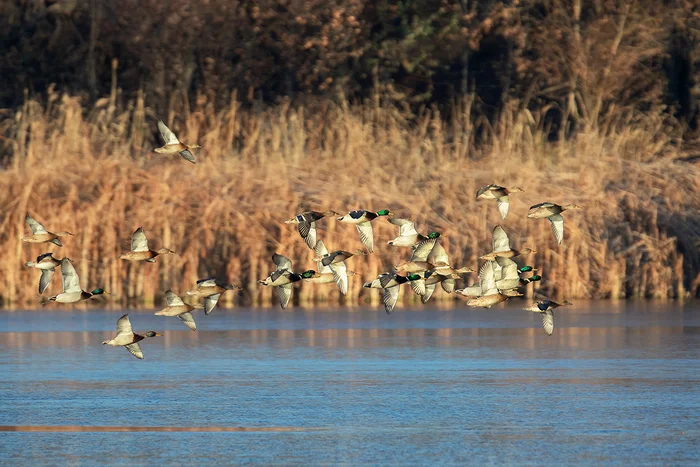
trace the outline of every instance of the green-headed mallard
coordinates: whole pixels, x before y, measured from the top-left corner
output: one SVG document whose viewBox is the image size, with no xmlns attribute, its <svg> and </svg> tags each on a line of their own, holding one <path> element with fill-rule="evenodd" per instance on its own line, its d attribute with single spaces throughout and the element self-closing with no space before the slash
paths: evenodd
<svg viewBox="0 0 700 467">
<path fill-rule="evenodd" d="M 550 202 L 544 202 L 542 203 L 531 206 L 528 213 L 528 218 L 547 218 L 551 223 L 551 228 L 558 245 L 562 243 L 564 232 L 564 218 L 560 215 L 563 211 L 583 208 L 575 204 L 558 205 Z"/>
<path fill-rule="evenodd" d="M 168 289 L 165 293 L 166 302 L 167 306 L 154 314 L 158 316 L 177 316 L 187 327 L 193 331 L 196 331 L 196 325 L 191 311 L 198 308 L 203 308 L 203 305 L 191 305 L 186 303 L 176 294 Z"/>
<path fill-rule="evenodd" d="M 436 239 L 440 237 L 440 232 L 430 232 L 427 236 L 420 234 L 416 231 L 414 222 L 404 219 L 389 217 L 387 219 L 390 223 L 399 226 L 399 236 L 388 242 L 388 245 L 397 246 L 413 246 L 423 241 Z"/>
<path fill-rule="evenodd" d="M 132 261 L 138 261 L 155 262 L 155 258 L 159 255 L 172 254 L 176 252 L 166 248 L 162 248 L 156 251 L 148 248 L 148 241 L 141 226 L 132 234 L 131 243 L 131 251 L 122 254 L 117 258 Z"/>
<path fill-rule="evenodd" d="M 50 232 L 45 229 L 43 225 L 38 222 L 28 215 L 26 215 L 25 220 L 29 226 L 33 235 L 25 236 L 21 239 L 23 242 L 34 243 L 44 243 L 49 242 L 59 246 L 63 246 L 58 237 L 67 236 L 73 236 L 73 234 L 67 231 L 55 233 Z"/>
<path fill-rule="evenodd" d="M 395 273 L 385 273 L 381 274 L 373 281 L 364 283 L 363 287 L 368 288 L 383 289 L 383 301 L 386 313 L 389 314 L 393 311 L 397 302 L 399 293 L 399 285 L 408 282 L 419 280 L 422 278 L 416 274 L 410 274 L 406 276 L 401 276 Z"/>
<path fill-rule="evenodd" d="M 51 297 L 47 300 L 59 303 L 75 303 L 86 300 L 98 295 L 109 294 L 104 289 L 100 288 L 95 289 L 91 292 L 83 291 L 79 283 L 79 278 L 69 258 L 64 258 L 61 262 L 62 284 L 63 293 Z"/>
<path fill-rule="evenodd" d="M 179 154 L 186 160 L 192 163 L 195 163 L 195 158 L 193 153 L 189 150 L 201 148 L 201 146 L 197 144 L 189 145 L 182 143 L 170 129 L 163 122 L 159 120 L 158 124 L 158 128 L 165 143 L 162 147 L 154 149 L 155 153 L 168 154 Z"/>
<path fill-rule="evenodd" d="M 381 216 L 392 216 L 393 214 L 390 210 L 385 209 L 375 212 L 360 210 L 351 211 L 347 214 L 337 218 L 338 221 L 356 225 L 356 227 L 360 235 L 360 239 L 367 249 L 369 253 L 373 253 L 373 231 L 371 221 Z"/>
<path fill-rule="evenodd" d="M 479 189 L 476 194 L 476 200 L 487 200 L 494 199 L 497 201 L 498 209 L 503 219 L 506 219 L 509 208 L 509 194 L 525 191 L 518 187 L 514 187 L 510 189 L 490 183 L 490 185 L 484 186 Z"/>
<path fill-rule="evenodd" d="M 271 286 L 276 287 L 277 294 L 282 308 L 285 309 L 289 302 L 291 297 L 293 283 L 301 280 L 321 276 L 313 270 L 308 270 L 300 274 L 292 272 L 292 261 L 282 255 L 274 253 L 272 259 L 276 266 L 276 270 L 263 280 L 258 280 L 258 283 L 265 286 Z"/>
<path fill-rule="evenodd" d="M 39 283 L 39 294 L 41 295 L 49 285 L 54 274 L 55 268 L 61 265 L 61 261 L 53 257 L 51 253 L 46 253 L 37 257 L 36 262 L 26 262 L 25 267 L 33 267 L 41 270 L 41 275 Z"/>
<path fill-rule="evenodd" d="M 340 261 L 326 265 L 323 264 L 323 260 L 330 256 L 322 240 L 318 240 L 315 248 L 315 252 L 317 260 L 318 269 L 318 273 L 315 277 L 305 278 L 304 281 L 309 282 L 322 284 L 327 283 L 335 283 L 343 295 L 346 295 L 348 290 L 348 278 L 357 274 L 354 271 L 348 270 L 344 262 Z"/>
<path fill-rule="evenodd" d="M 511 249 L 510 245 L 509 238 L 506 232 L 500 225 L 496 225 L 492 231 L 492 252 L 488 254 L 481 256 L 481 260 L 494 260 L 498 257 L 510 258 L 518 256 L 525 255 L 532 253 L 536 253 L 537 252 L 527 247 L 520 250 Z"/>
<path fill-rule="evenodd" d="M 102 342 L 103 345 L 122 346 L 126 348 L 135 358 L 144 359 L 143 354 L 138 342 L 148 337 L 154 337 L 162 335 L 154 331 L 149 331 L 141 335 L 133 332 L 131 324 L 127 314 L 124 314 L 117 322 L 117 334 L 112 340 L 106 340 Z"/>
<path fill-rule="evenodd" d="M 226 284 L 218 281 L 214 277 L 198 280 L 196 289 L 187 291 L 185 294 L 192 297 L 196 300 L 204 300 L 204 306 L 205 314 L 207 315 L 211 313 L 215 307 L 222 293 L 226 292 L 228 290 L 233 290 L 242 289 L 239 286 Z"/>
<path fill-rule="evenodd" d="M 315 249 L 317 242 L 316 220 L 317 221 L 325 217 L 338 216 L 337 212 L 330 210 L 325 212 L 311 211 L 304 212 L 284 222 L 288 224 L 297 224 L 297 230 L 310 249 Z"/>
<path fill-rule="evenodd" d="M 563 306 L 572 305 L 572 302 L 566 301 L 559 303 L 548 299 L 543 300 L 535 303 L 531 306 L 523 309 L 526 311 L 541 313 L 543 327 L 546 333 L 551 336 L 554 328 L 554 309 Z"/>
</svg>

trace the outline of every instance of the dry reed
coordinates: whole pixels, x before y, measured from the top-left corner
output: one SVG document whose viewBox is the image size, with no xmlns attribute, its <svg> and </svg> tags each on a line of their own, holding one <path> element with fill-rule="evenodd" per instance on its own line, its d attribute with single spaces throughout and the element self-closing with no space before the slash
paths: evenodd
<svg viewBox="0 0 700 467">
<path fill-rule="evenodd" d="M 539 252 L 525 260 L 539 268 L 545 280 L 535 286 L 554 296 L 571 298 L 676 297 L 697 296 L 700 288 L 700 171 L 696 165 L 681 161 L 673 130 L 661 117 L 619 118 L 562 143 L 549 143 L 541 116 L 515 109 L 497 122 L 474 124 L 468 99 L 458 103 L 448 119 L 431 109 L 409 123 L 392 106 L 324 103 L 307 108 L 290 106 L 289 101 L 265 110 L 241 111 L 234 93 L 229 108 L 215 112 L 202 97 L 192 109 L 163 117 L 184 141 L 201 143 L 197 165 L 151 152 L 159 143 L 153 114 L 142 96 L 120 108 L 114 94 L 87 110 L 77 97 L 50 95 L 45 105 L 29 99 L 11 120 L 0 122 L 4 145 L 13 155 L 1 173 L 0 290 L 3 302 L 15 306 L 37 304 L 38 271 L 23 267 L 23 263 L 48 250 L 74 260 L 84 288 L 105 287 L 118 305 L 155 304 L 168 287 L 182 293 L 199 278 L 214 275 L 244 286 L 242 295 L 225 294 L 224 303 L 272 304 L 272 292 L 255 284 L 273 269 L 270 256 L 275 250 L 292 258 L 297 271 L 314 267 L 311 252 L 293 227 L 280 222 L 303 210 L 393 209 L 398 215 L 416 220 L 419 231 L 440 230 L 453 264 L 478 268 L 478 257 L 490 250 L 490 230 L 496 223 L 506 226 L 514 247 L 531 246 Z M 376 254 L 349 260 L 348 267 L 363 274 L 351 280 L 348 296 L 340 299 L 336 287 L 302 284 L 294 293 L 301 304 L 378 302 L 378 293 L 362 289 L 362 283 L 407 257 L 411 250 L 386 246 L 396 229 L 381 219 L 375 222 Z M 581 204 L 586 210 L 566 213 L 565 243 L 557 246 L 547 221 L 526 219 L 527 207 L 546 200 Z M 130 234 L 142 225 L 154 248 L 169 247 L 178 253 L 158 258 L 157 264 L 131 264 L 116 257 L 128 248 Z M 527 192 L 512 196 L 509 218 L 502 222 L 494 202 L 475 202 L 474 195 L 479 186 L 490 183 L 523 187 Z M 64 240 L 64 247 L 22 244 L 27 211 L 52 231 L 68 230 L 77 234 Z M 351 250 L 361 246 L 356 230 L 330 219 L 319 222 L 320 236 L 329 248 Z M 57 276 L 47 293 L 61 290 Z M 476 150 L 474 134 L 485 140 Z M 407 289 L 401 296 L 414 300 Z"/>
</svg>

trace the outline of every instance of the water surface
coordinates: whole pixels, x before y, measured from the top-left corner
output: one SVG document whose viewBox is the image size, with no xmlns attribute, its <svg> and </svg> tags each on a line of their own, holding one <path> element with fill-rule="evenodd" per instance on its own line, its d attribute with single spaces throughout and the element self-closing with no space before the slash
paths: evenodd
<svg viewBox="0 0 700 467">
<path fill-rule="evenodd" d="M 541 328 L 539 316 L 514 307 L 489 310 L 404 308 L 388 316 L 381 310 L 217 310 L 209 316 L 197 315 L 198 332 L 190 332 L 178 319 L 154 316 L 151 311 L 129 311 L 135 330 L 158 330 L 166 335 L 141 343 L 146 360 L 138 361 L 124 349 L 100 345 L 112 336 L 120 311 L 91 310 L 0 312 L 0 444 L 5 462 L 15 465 L 151 465 L 284 464 L 621 464 L 700 464 L 700 313 L 696 306 L 637 302 L 581 302 L 556 314 L 554 336 L 548 337 Z"/>
</svg>

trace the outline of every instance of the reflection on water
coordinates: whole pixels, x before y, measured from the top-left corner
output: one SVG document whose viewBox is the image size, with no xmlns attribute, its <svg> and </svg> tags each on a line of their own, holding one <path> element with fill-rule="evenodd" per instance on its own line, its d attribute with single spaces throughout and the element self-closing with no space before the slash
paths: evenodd
<svg viewBox="0 0 700 467">
<path fill-rule="evenodd" d="M 12 426 L 0 426 L 0 432 L 280 432 L 309 431 L 318 430 L 318 428 L 308 427 L 222 427 L 217 426 L 195 427 L 141 426 L 85 426 L 69 425 L 59 426 L 37 425 L 29 425 L 21 426 L 16 425 Z"/>
<path fill-rule="evenodd" d="M 513 307 L 490 310 L 444 309 L 410 309 L 387 316 L 380 310 L 322 310 L 218 310 L 199 319 L 197 333 L 186 330 L 178 320 L 153 316 L 151 312 L 129 311 L 135 330 L 162 330 L 165 336 L 146 340 L 142 345 L 146 359 L 140 362 L 123 349 L 101 346 L 101 341 L 112 336 L 120 311 L 82 311 L 0 312 L 0 430 L 7 459 L 12 465 L 111 464 L 206 465 L 251 463 L 266 464 L 525 464 L 700 464 L 700 312 L 692 306 L 593 302 L 557 313 L 554 335 L 549 338 L 541 328 L 539 316 Z"/>
<path fill-rule="evenodd" d="M 268 329 L 215 331 L 169 331 L 162 338 L 149 340 L 142 345 L 150 347 L 196 347 L 204 345 L 215 345 L 220 341 L 241 341 L 253 346 L 262 345 L 273 345 L 283 348 L 305 347 L 380 348 L 399 345 L 404 346 L 486 347 L 491 346 L 533 350 L 540 348 L 564 347 L 585 350 L 611 350 L 642 343 L 651 346 L 657 346 L 670 340 L 678 340 L 681 346 L 685 336 L 700 334 L 700 326 L 684 327 L 657 327 L 640 328 L 628 327 L 598 328 L 560 328 L 551 336 L 546 336 L 541 328 L 513 329 L 491 328 L 455 328 L 355 329 L 289 330 Z M 44 347 L 60 347 L 73 348 L 83 346 L 94 346 L 113 336 L 114 332 L 8 332 L 0 334 L 0 345 L 9 349 L 18 349 Z"/>
</svg>

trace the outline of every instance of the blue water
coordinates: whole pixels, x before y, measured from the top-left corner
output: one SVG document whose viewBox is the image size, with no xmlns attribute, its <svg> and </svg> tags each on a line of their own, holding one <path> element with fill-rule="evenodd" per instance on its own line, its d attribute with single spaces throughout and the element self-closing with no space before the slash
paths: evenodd
<svg viewBox="0 0 700 467">
<path fill-rule="evenodd" d="M 154 316 L 151 311 L 129 311 L 135 331 L 157 330 L 166 335 L 141 342 L 145 360 L 137 360 L 124 349 L 100 345 L 112 335 L 121 310 L 97 310 L 0 312 L 0 426 L 0 463 L 19 465 L 194 465 L 255 464 L 440 465 L 471 464 L 700 465 L 700 310 L 692 305 L 633 303 L 583 302 L 557 313 L 553 337 L 543 332 L 539 316 L 513 307 L 492 310 L 442 309 L 398 309 L 390 316 L 379 310 L 216 310 L 210 317 L 197 313 L 198 332 L 189 331 L 178 319 Z M 113 428 L 192 429 L 196 431 L 102 432 Z M 204 432 L 202 426 L 214 430 L 241 427 L 270 431 Z"/>
</svg>

